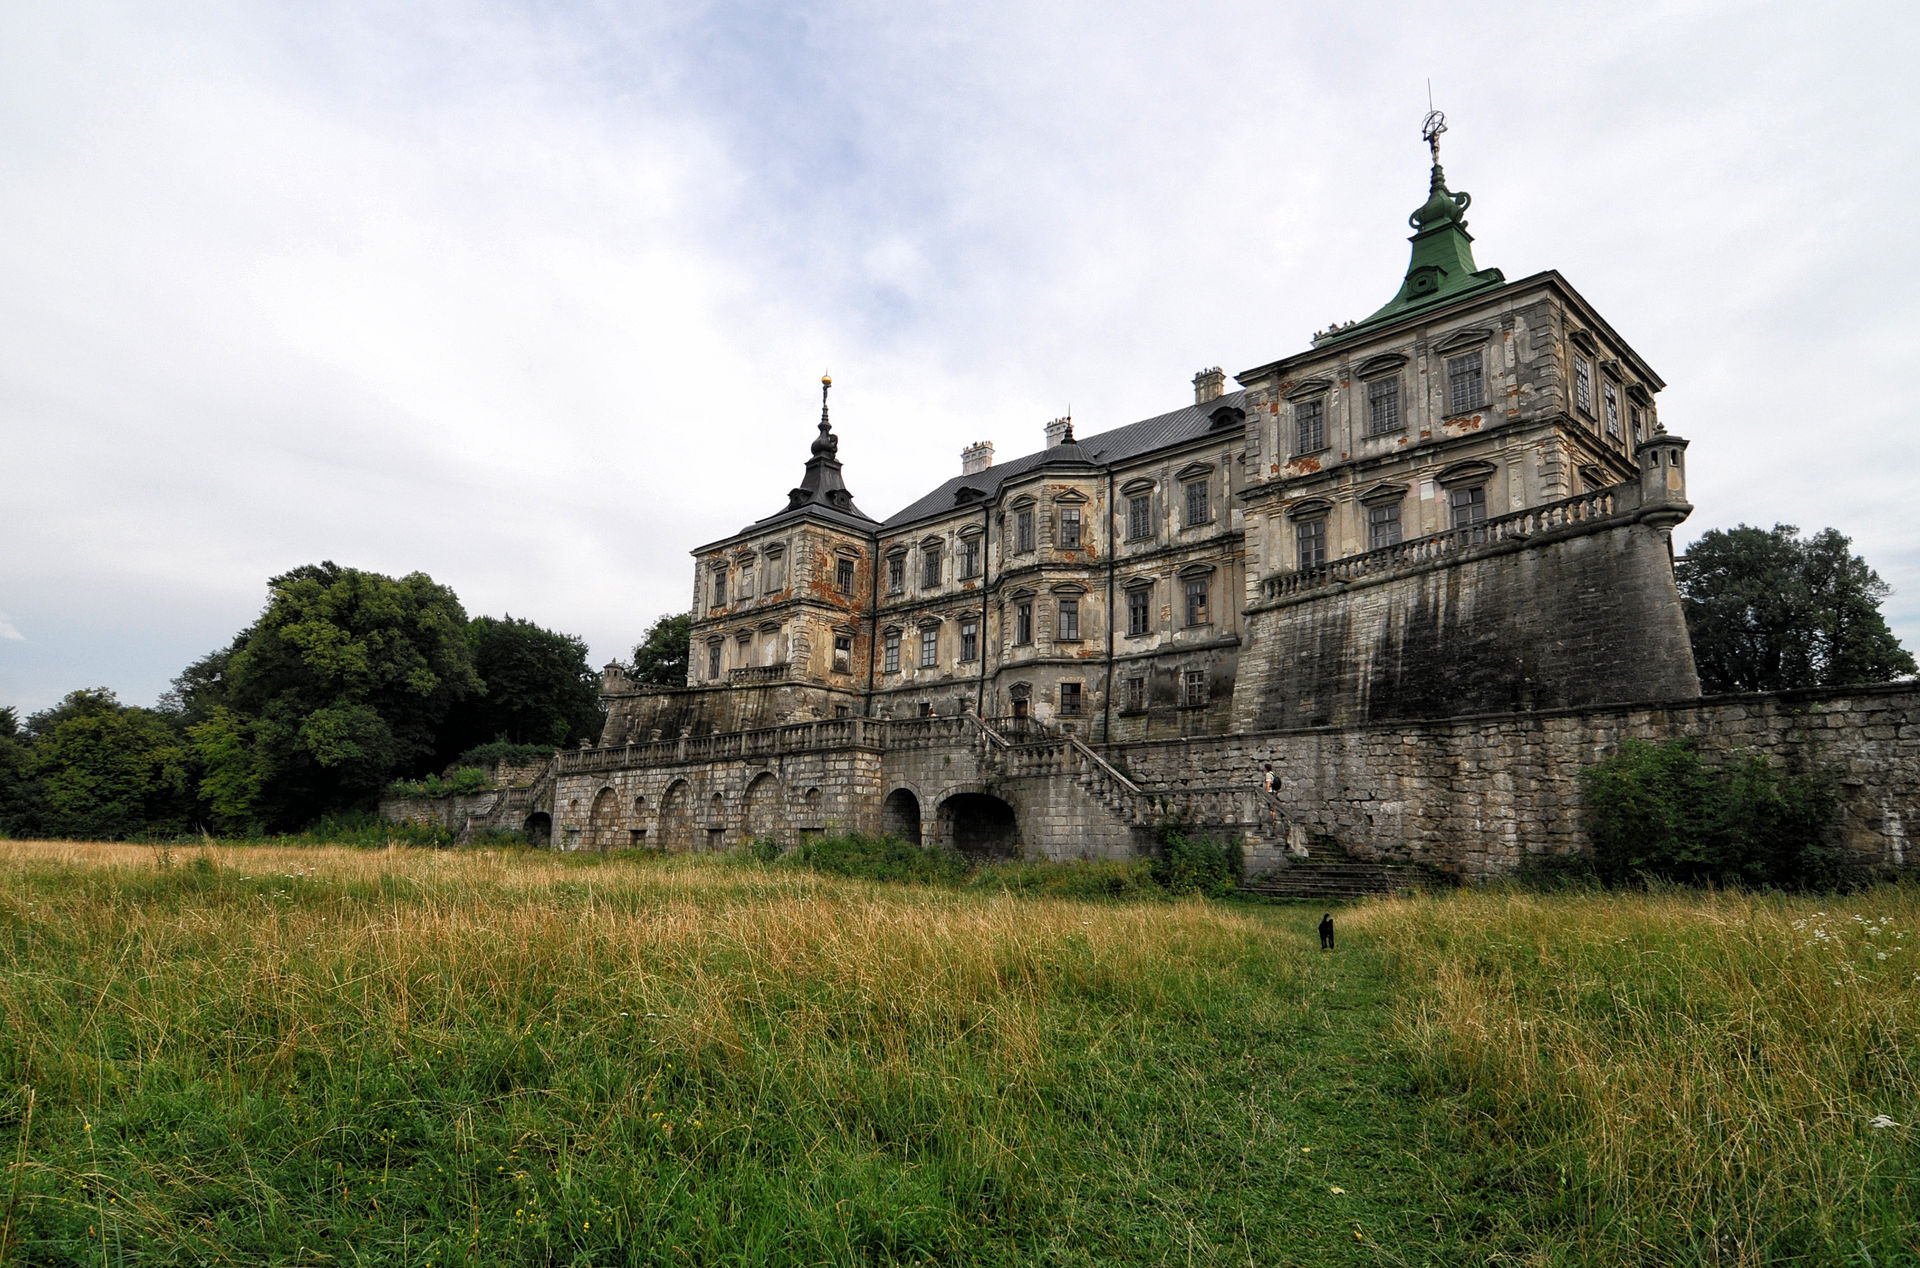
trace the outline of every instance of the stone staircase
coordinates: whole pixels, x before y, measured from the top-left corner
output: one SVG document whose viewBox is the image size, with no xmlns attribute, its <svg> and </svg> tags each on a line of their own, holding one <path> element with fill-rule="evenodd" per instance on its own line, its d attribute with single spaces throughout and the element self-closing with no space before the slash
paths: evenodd
<svg viewBox="0 0 1920 1268">
<path fill-rule="evenodd" d="M 1324 854 L 1320 856 L 1289 860 L 1287 866 L 1264 873 L 1242 885 L 1246 891 L 1273 898 L 1336 901 L 1351 901 L 1366 897 L 1432 889 L 1447 882 L 1444 877 L 1420 867 L 1353 858 L 1340 853 Z"/>
</svg>

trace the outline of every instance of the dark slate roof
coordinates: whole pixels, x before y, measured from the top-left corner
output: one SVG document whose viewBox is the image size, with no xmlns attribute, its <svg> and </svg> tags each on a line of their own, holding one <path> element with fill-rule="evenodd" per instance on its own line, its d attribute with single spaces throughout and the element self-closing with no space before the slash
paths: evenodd
<svg viewBox="0 0 1920 1268">
<path fill-rule="evenodd" d="M 1175 411 L 1077 440 L 1077 444 L 1057 446 L 997 464 L 980 472 L 954 477 L 882 522 L 883 531 L 952 511 L 956 506 L 955 493 L 963 486 L 981 490 L 985 500 L 993 497 L 1004 482 L 1048 465 L 1075 462 L 1075 449 L 1079 461 L 1104 467 L 1207 435 L 1212 429 L 1212 417 L 1224 408 L 1244 408 L 1245 391 L 1232 391 L 1202 405 L 1190 405 Z"/>
</svg>

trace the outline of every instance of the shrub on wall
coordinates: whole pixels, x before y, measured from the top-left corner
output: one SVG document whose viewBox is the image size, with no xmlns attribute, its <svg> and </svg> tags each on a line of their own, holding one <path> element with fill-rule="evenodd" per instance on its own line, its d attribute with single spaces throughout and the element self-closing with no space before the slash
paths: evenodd
<svg viewBox="0 0 1920 1268">
<path fill-rule="evenodd" d="M 1822 775 L 1789 775 L 1753 751 L 1736 752 L 1722 767 L 1705 765 L 1692 738 L 1658 744 L 1628 739 L 1612 757 L 1581 772 L 1586 826 L 1592 845 L 1594 867 L 1601 879 L 1612 885 L 1651 877 L 1681 882 L 1830 888 L 1849 880 L 1846 854 L 1827 839 L 1838 802 L 1830 779 Z"/>
<path fill-rule="evenodd" d="M 394 795 L 439 798 L 483 791 L 491 787 L 489 771 L 476 767 L 459 767 L 445 777 L 431 773 L 423 779 L 396 781 L 389 785 L 387 791 Z"/>
<path fill-rule="evenodd" d="M 1152 880 L 1172 895 L 1201 893 L 1211 897 L 1226 897 L 1237 888 L 1242 868 L 1241 849 L 1237 841 L 1223 841 L 1209 837 L 1192 835 L 1183 827 L 1171 825 L 1162 828 L 1159 834 L 1160 849 L 1153 863 Z"/>
</svg>

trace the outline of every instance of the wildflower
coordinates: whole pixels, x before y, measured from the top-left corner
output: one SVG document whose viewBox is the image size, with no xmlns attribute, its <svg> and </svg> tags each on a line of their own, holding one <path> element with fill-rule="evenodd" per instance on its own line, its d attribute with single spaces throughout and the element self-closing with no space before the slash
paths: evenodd
<svg viewBox="0 0 1920 1268">
<path fill-rule="evenodd" d="M 1876 960 L 1883 961 L 1888 960 L 1888 955 L 1884 951 L 1876 954 Z"/>
<path fill-rule="evenodd" d="M 1346 1191 L 1342 1187 L 1335 1185 L 1337 1186 L 1330 1186 L 1330 1192 L 1335 1195 L 1344 1195 Z"/>
<path fill-rule="evenodd" d="M 1869 1120 L 1869 1126 L 1874 1129 L 1892 1129 L 1902 1126 L 1886 1114 L 1880 1114 Z"/>
</svg>

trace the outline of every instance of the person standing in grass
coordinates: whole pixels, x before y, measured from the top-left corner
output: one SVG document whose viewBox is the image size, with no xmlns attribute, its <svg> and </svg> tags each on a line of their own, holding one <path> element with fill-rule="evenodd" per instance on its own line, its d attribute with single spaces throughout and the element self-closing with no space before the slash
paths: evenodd
<svg viewBox="0 0 1920 1268">
<path fill-rule="evenodd" d="M 1318 928 L 1320 939 L 1320 946 L 1323 951 L 1332 951 L 1334 947 L 1333 921 L 1330 912 L 1324 914 Z"/>
</svg>

